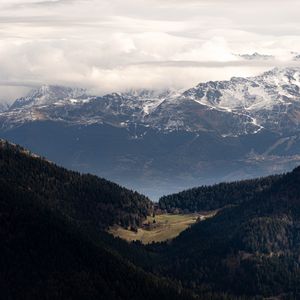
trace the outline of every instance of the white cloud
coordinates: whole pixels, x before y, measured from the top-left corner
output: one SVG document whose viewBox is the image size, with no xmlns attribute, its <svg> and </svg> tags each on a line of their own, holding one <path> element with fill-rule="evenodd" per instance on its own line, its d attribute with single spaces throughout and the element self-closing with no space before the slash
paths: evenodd
<svg viewBox="0 0 300 300">
<path fill-rule="evenodd" d="M 12 98 L 25 88 L 46 83 L 84 86 L 100 93 L 139 87 L 189 87 L 201 81 L 227 78 L 240 75 L 251 75 L 277 65 L 281 65 L 290 59 L 289 51 L 300 51 L 300 21 L 298 17 L 300 1 L 288 0 L 284 2 L 271 0 L 252 1 L 224 0 L 79 0 L 0 0 L 0 99 Z M 233 53 L 251 53 L 256 51 L 277 56 L 277 60 L 271 62 L 251 63 L 239 60 Z"/>
</svg>

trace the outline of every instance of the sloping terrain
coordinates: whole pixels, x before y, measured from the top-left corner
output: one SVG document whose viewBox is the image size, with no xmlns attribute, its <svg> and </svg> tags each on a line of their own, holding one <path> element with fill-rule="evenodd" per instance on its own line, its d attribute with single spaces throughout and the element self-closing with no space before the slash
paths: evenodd
<svg viewBox="0 0 300 300">
<path fill-rule="evenodd" d="M 275 185 L 284 175 L 274 175 L 268 177 L 248 180 L 226 183 L 222 183 L 210 186 L 203 186 L 190 189 L 177 193 L 161 197 L 159 200 L 159 205 L 160 209 L 170 212 L 177 210 L 184 212 L 195 212 L 220 209 L 230 206 L 237 205 L 249 201 L 257 194 Z"/>
<path fill-rule="evenodd" d="M 0 141 L 0 236 L 1 240 L 0 251 L 0 276 L 1 298 L 15 300 L 32 299 L 101 299 L 105 300 L 140 299 L 194 299 L 193 295 L 170 281 L 146 273 L 123 258 L 121 254 L 112 248 L 113 243 L 99 230 L 107 225 L 133 216 L 133 220 L 143 216 L 138 213 L 149 205 L 148 200 L 109 182 L 89 176 L 82 176 L 73 172 L 69 172 L 35 156 L 25 149 Z M 105 206 L 110 206 L 109 211 Z"/>
<path fill-rule="evenodd" d="M 174 278 L 180 279 L 187 286 L 202 290 L 203 289 L 233 293 L 239 295 L 247 295 L 268 297 L 272 296 L 281 299 L 299 299 L 300 269 L 299 259 L 300 251 L 300 168 L 296 168 L 293 172 L 277 177 L 273 177 L 252 181 L 218 185 L 214 187 L 206 187 L 185 192 L 181 194 L 162 199 L 162 206 L 167 205 L 168 209 L 182 207 L 205 207 L 210 206 L 223 208 L 226 203 L 227 208 L 220 210 L 215 217 L 196 224 L 184 232 L 177 238 L 163 247 L 158 247 L 161 257 L 160 265 L 156 271 Z M 252 186 L 251 190 L 247 189 Z"/>
<path fill-rule="evenodd" d="M 129 244 L 106 234 L 103 230 L 119 224 L 132 227 L 145 220 L 145 214 L 153 212 L 151 203 L 147 198 L 122 188 L 110 182 L 88 175 L 83 175 L 60 168 L 20 147 L 1 141 L 0 154 L 0 235 L 2 242 L 0 248 L 0 284 L 4 299 L 154 299 L 197 299 L 196 293 L 202 299 L 261 299 L 265 297 L 275 297 L 279 299 L 297 299 L 299 295 L 300 271 L 300 168 L 284 175 L 201 188 L 183 192 L 177 198 L 173 196 L 161 199 L 161 210 L 183 212 L 213 208 L 218 210 L 217 214 L 192 226 L 171 241 L 144 246 L 138 242 Z"/>
<path fill-rule="evenodd" d="M 118 224 L 125 227 L 132 226 L 134 227 L 141 223 L 153 210 L 151 201 L 147 198 L 135 192 L 130 191 L 104 179 L 99 178 L 91 175 L 82 175 L 78 173 L 68 171 L 42 159 L 32 154 L 28 151 L 18 146 L 12 145 L 2 139 L 0 142 L 0 169 L 1 175 L 7 183 L 26 191 L 27 190 L 33 193 L 45 203 L 50 209 L 59 211 L 72 220 L 83 226 L 93 226 L 99 229 L 104 229 L 111 225 Z"/>
<path fill-rule="evenodd" d="M 2 241 L 0 246 L 1 262 L 0 276 L 1 298 L 6 299 L 65 299 L 101 299 L 105 300 L 124 299 L 193 299 L 192 295 L 183 293 L 179 294 L 176 286 L 172 283 L 147 274 L 139 269 L 128 263 L 119 256 L 101 246 L 95 244 L 82 234 L 62 216 L 51 211 L 40 203 L 41 199 L 37 199 L 34 193 L 6 185 L 1 178 L 0 191 L 1 196 L 0 207 L 0 222 L 1 226 L 0 235 Z"/>
</svg>

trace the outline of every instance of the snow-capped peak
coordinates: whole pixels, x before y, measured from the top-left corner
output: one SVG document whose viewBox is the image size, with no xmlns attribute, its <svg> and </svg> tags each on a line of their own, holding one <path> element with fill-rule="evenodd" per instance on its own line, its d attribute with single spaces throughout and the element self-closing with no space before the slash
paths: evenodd
<svg viewBox="0 0 300 300">
<path fill-rule="evenodd" d="M 255 80 L 264 81 L 265 83 L 277 85 L 292 84 L 294 84 L 299 85 L 300 81 L 300 67 L 279 68 L 277 67 L 267 72 L 266 72 L 261 75 L 256 77 L 251 77 Z"/>
<path fill-rule="evenodd" d="M 169 97 L 178 96 L 178 90 L 176 89 L 160 89 L 156 90 L 150 89 L 131 89 L 121 94 L 127 97 L 134 97 L 141 100 L 158 99 L 164 99 Z"/>
<path fill-rule="evenodd" d="M 185 97 L 192 98 L 204 105 L 212 106 L 216 108 L 223 108 L 228 110 L 241 109 L 251 110 L 252 109 L 271 109 L 273 106 L 283 102 L 288 102 L 292 99 L 299 100 L 300 74 L 300 68 L 275 68 L 258 76 L 245 78 L 235 77 L 228 81 L 220 81 L 201 83 L 197 86 L 189 90 L 184 93 Z"/>
<path fill-rule="evenodd" d="M 60 86 L 50 85 L 45 85 L 33 90 L 25 97 L 20 98 L 15 101 L 11 107 L 11 109 L 36 106 L 49 105 L 59 101 L 80 98 L 78 97 L 82 97 L 87 94 L 85 89 L 77 88 L 73 88 Z"/>
<path fill-rule="evenodd" d="M 6 112 L 4 111 L 8 110 L 9 106 L 9 104 L 5 102 L 0 102 L 0 113 L 2 112 Z"/>
<path fill-rule="evenodd" d="M 266 54 L 261 54 L 257 52 L 252 53 L 254 54 L 241 54 L 235 55 L 245 60 L 251 60 L 249 61 L 256 60 L 270 60 L 274 59 L 274 56 Z"/>
</svg>

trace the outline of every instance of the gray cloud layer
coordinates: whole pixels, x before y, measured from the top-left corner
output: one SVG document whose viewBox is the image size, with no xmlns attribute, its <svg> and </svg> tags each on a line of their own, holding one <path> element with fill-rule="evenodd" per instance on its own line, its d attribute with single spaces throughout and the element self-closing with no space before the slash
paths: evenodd
<svg viewBox="0 0 300 300">
<path fill-rule="evenodd" d="M 13 98 L 28 88 L 45 83 L 87 87 L 98 93 L 102 93 L 131 88 L 159 88 L 170 87 L 185 88 L 206 80 L 226 79 L 232 76 L 244 76 L 253 75 L 272 67 L 290 64 L 291 56 L 290 51 L 300 52 L 300 20 L 298 16 L 300 9 L 300 1 L 252 0 L 239 1 L 235 0 L 104 0 L 0 0 L 0 99 Z M 275 60 L 250 62 L 233 54 L 240 53 L 252 53 L 256 51 L 275 56 Z"/>
</svg>

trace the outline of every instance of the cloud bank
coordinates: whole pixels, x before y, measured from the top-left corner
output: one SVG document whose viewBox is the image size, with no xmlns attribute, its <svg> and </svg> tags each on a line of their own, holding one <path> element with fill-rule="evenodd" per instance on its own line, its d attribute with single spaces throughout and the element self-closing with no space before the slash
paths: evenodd
<svg viewBox="0 0 300 300">
<path fill-rule="evenodd" d="M 235 0 L 108 0 L 0 0 L 0 100 L 12 99 L 30 88 L 44 84 L 59 84 L 85 87 L 98 94 L 135 88 L 187 88 L 201 81 L 227 79 L 233 76 L 251 76 L 275 66 L 298 64 L 291 61 L 292 56 L 291 51 L 300 53 L 300 20 L 298 16 L 300 9 L 300 1 L 252 0 L 239 1 Z M 266 61 L 248 61 L 234 54 L 254 53 L 273 55 L 274 59 Z"/>
</svg>

